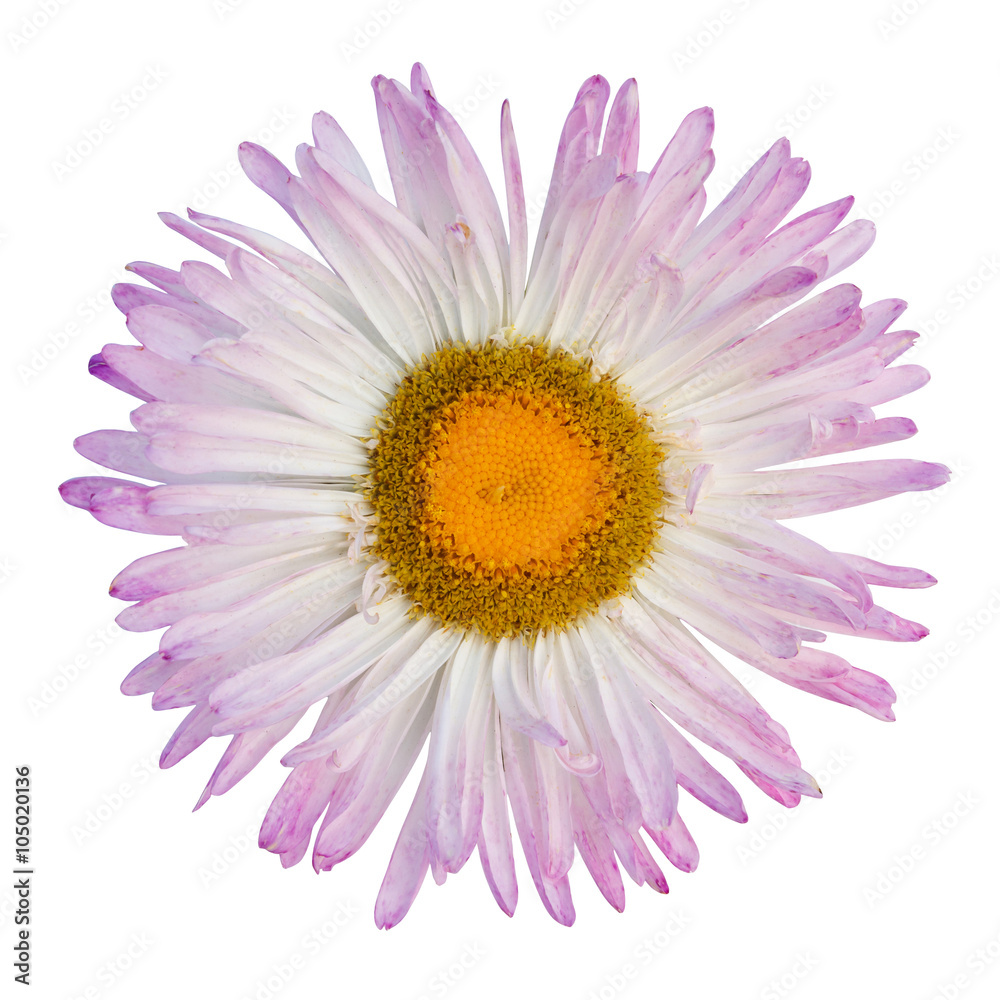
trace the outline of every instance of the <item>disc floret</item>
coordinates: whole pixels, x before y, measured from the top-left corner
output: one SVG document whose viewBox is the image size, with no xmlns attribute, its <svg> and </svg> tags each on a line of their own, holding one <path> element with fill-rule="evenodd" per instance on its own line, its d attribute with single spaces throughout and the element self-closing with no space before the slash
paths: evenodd
<svg viewBox="0 0 1000 1000">
<path fill-rule="evenodd" d="M 387 563 L 389 572 L 419 612 L 433 614 L 443 622 L 496 638 L 560 629 L 609 600 L 628 591 L 632 577 L 652 550 L 665 497 L 658 478 L 663 451 L 653 442 L 649 425 L 608 375 L 598 375 L 588 360 L 528 343 L 512 346 L 491 342 L 481 347 L 450 345 L 408 372 L 381 416 L 381 429 L 371 454 L 368 498 L 374 510 L 376 530 L 371 553 Z"/>
</svg>

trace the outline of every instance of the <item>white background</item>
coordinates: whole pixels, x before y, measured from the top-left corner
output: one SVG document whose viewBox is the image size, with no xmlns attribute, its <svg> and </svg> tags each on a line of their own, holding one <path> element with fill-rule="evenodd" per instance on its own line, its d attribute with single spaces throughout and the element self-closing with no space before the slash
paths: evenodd
<svg viewBox="0 0 1000 1000">
<path fill-rule="evenodd" d="M 14 765 L 32 766 L 34 996 L 61 998 L 477 997 L 866 998 L 990 998 L 1000 993 L 996 766 L 997 644 L 997 277 L 997 10 L 985 0 L 656 2 L 645 0 L 513 0 L 500 5 L 449 0 L 201 0 L 146 5 L 126 0 L 14 1 L 2 16 L 4 139 L 0 263 L 4 284 L 3 424 L 8 447 L 2 545 L 4 669 L 2 782 L 12 802 Z M 225 743 L 213 740 L 171 771 L 156 770 L 158 751 L 182 713 L 158 714 L 117 692 L 121 677 L 152 649 L 156 638 L 108 628 L 121 607 L 105 590 L 121 566 L 172 541 L 113 531 L 57 499 L 59 481 L 97 471 L 72 451 L 72 438 L 96 427 L 127 427 L 128 398 L 86 375 L 86 359 L 107 342 L 130 340 L 107 292 L 129 259 L 175 264 L 198 251 L 164 228 L 153 213 L 190 204 L 299 240 L 279 210 L 230 167 L 239 140 L 258 138 L 288 162 L 319 107 L 338 118 L 384 182 L 370 80 L 378 72 L 405 80 L 415 58 L 426 63 L 442 103 L 457 110 L 492 176 L 501 183 L 497 121 L 504 96 L 511 100 L 530 201 L 543 197 L 562 120 L 581 81 L 599 71 L 613 84 L 637 76 L 643 109 L 641 165 L 649 168 L 686 111 L 707 103 L 716 109 L 718 166 L 709 183 L 710 205 L 780 133 L 814 166 L 802 212 L 849 192 L 880 229 L 874 249 L 844 276 L 864 288 L 867 301 L 898 295 L 911 303 L 903 322 L 926 333 L 913 355 L 935 375 L 927 388 L 885 410 L 916 418 L 922 434 L 883 453 L 945 462 L 957 473 L 949 486 L 798 524 L 826 544 L 933 571 L 938 588 L 885 595 L 892 609 L 928 624 L 933 633 L 917 646 L 857 641 L 832 646 L 890 679 L 901 695 L 892 726 L 759 677 L 752 690 L 789 730 L 806 767 L 819 776 L 826 796 L 788 812 L 755 790 L 727 761 L 720 765 L 742 790 L 751 820 L 740 828 L 686 799 L 685 817 L 702 850 L 698 873 L 671 873 L 668 897 L 630 885 L 624 915 L 605 905 L 578 859 L 572 875 L 578 922 L 568 930 L 547 918 L 522 868 L 520 905 L 513 921 L 495 907 L 475 858 L 441 889 L 428 880 L 406 920 L 389 934 L 375 930 L 371 908 L 413 785 L 409 785 L 359 855 L 322 877 L 304 863 L 288 871 L 255 845 L 256 826 L 284 774 L 275 754 L 227 796 L 190 812 Z M 13 893 L 0 887 L 3 956 L 11 956 Z M 11 820 L 0 825 L 0 859 L 14 858 Z M 84 139 L 105 118 L 111 126 L 89 154 Z"/>
</svg>

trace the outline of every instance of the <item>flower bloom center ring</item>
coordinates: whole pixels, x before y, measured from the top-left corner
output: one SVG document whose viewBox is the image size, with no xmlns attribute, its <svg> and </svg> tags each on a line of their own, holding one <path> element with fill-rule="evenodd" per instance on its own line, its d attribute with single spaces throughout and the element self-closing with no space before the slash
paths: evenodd
<svg viewBox="0 0 1000 1000">
<path fill-rule="evenodd" d="M 592 366 L 565 353 L 528 345 L 508 346 L 491 343 L 482 348 L 448 347 L 408 374 L 382 415 L 383 426 L 372 453 L 368 496 L 377 516 L 373 554 L 387 561 L 390 572 L 418 609 L 456 626 L 496 638 L 559 629 L 629 589 L 631 577 L 650 553 L 665 498 L 657 472 L 663 457 L 647 423 L 609 377 L 595 375 Z"/>
</svg>

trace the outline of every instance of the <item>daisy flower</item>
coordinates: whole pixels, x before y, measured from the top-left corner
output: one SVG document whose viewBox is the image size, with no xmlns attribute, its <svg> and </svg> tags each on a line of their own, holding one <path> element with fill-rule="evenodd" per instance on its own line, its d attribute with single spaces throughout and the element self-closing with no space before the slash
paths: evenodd
<svg viewBox="0 0 1000 1000">
<path fill-rule="evenodd" d="M 709 108 L 689 113 L 651 170 L 639 171 L 637 84 L 625 82 L 605 115 L 610 86 L 598 75 L 584 82 L 564 123 L 534 249 L 529 253 L 521 165 L 507 102 L 500 118 L 507 223 L 477 155 L 417 64 L 410 84 L 373 80 L 394 203 L 376 192 L 362 157 L 330 115 L 314 116 L 314 144 L 297 148 L 295 175 L 260 146 L 243 144 L 240 159 L 249 179 L 283 207 L 315 248 L 314 256 L 259 230 L 202 213 L 161 218 L 223 264 L 129 265 L 148 285 L 119 284 L 113 294 L 139 346 L 109 345 L 90 362 L 94 375 L 139 399 L 128 430 L 99 430 L 76 440 L 81 455 L 135 479 L 86 477 L 63 484 L 63 497 L 113 527 L 180 538 L 180 546 L 136 560 L 115 578 L 110 593 L 133 604 L 116 619 L 127 630 L 164 630 L 157 650 L 126 677 L 125 694 L 153 693 L 154 709 L 188 708 L 160 761 L 169 768 L 214 735 L 231 738 L 198 803 L 229 790 L 317 707 L 282 761 L 291 770 L 264 819 L 259 843 L 292 866 L 312 847 L 313 868 L 327 871 L 362 847 L 424 750 L 421 775 L 374 907 L 379 927 L 404 917 L 429 869 L 439 884 L 477 852 L 490 890 L 508 915 L 516 907 L 515 836 L 545 909 L 562 924 L 575 919 L 568 874 L 577 853 L 611 906 L 624 907 L 623 875 L 667 892 L 659 855 L 689 872 L 699 855 L 679 813 L 679 788 L 738 823 L 747 819 L 737 788 L 700 754 L 701 743 L 727 756 L 758 787 L 786 807 L 820 793 L 785 732 L 700 639 L 796 688 L 889 720 L 894 693 L 886 682 L 818 646 L 829 632 L 893 641 L 917 641 L 927 630 L 875 604 L 870 587 L 927 587 L 928 574 L 826 549 L 781 522 L 943 484 L 943 466 L 902 459 L 801 462 L 911 437 L 913 422 L 872 410 L 923 385 L 925 370 L 895 363 L 917 334 L 890 330 L 905 305 L 894 298 L 865 305 L 851 283 L 814 290 L 863 255 L 874 237 L 869 221 L 844 222 L 850 197 L 784 221 L 806 190 L 810 169 L 781 138 L 706 216 L 713 119 Z"/>
</svg>

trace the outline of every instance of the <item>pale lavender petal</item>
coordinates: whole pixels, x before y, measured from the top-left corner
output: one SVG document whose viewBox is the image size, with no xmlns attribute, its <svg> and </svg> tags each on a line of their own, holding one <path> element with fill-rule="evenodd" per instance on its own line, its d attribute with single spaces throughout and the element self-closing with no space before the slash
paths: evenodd
<svg viewBox="0 0 1000 1000">
<path fill-rule="evenodd" d="M 553 220 L 562 207 L 564 197 L 586 165 L 597 153 L 604 111 L 610 91 L 607 81 L 599 76 L 593 76 L 582 85 L 564 125 L 558 144 L 555 161 L 539 226 L 539 234 L 528 275 L 530 283 L 540 262 L 542 249 L 546 246 Z"/>
<path fill-rule="evenodd" d="M 506 186 L 510 251 L 511 318 L 517 315 L 523 301 L 527 264 L 527 222 L 523 181 L 518 151 L 508 102 L 504 101 L 501 114 L 501 145 Z"/>
<path fill-rule="evenodd" d="M 616 95 L 610 110 L 601 149 L 601 153 L 610 153 L 618 158 L 620 165 L 619 173 L 626 174 L 636 173 L 638 160 L 639 138 L 639 108 L 637 86 L 635 79 L 630 79 L 623 84 Z"/>
<path fill-rule="evenodd" d="M 518 892 L 506 795 L 501 778 L 503 770 L 498 717 L 495 713 L 487 732 L 487 746 L 486 769 L 484 773 L 484 796 L 482 824 L 478 844 L 479 853 L 485 877 L 498 904 L 508 916 L 512 916 L 517 904 Z"/>
<path fill-rule="evenodd" d="M 422 831 L 424 824 L 424 789 L 422 784 L 418 789 L 399 835 L 375 904 L 375 922 L 379 928 L 388 929 L 396 925 L 408 911 L 414 900 L 429 867 L 429 850 L 426 838 Z"/>
</svg>

